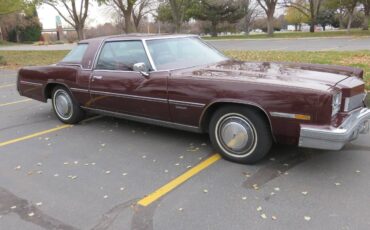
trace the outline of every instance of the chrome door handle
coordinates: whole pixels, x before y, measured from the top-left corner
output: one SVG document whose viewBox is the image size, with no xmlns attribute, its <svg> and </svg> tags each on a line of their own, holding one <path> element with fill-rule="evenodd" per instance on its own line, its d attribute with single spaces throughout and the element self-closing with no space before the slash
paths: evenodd
<svg viewBox="0 0 370 230">
<path fill-rule="evenodd" d="M 93 76 L 93 79 L 101 80 L 103 77 L 104 76 Z"/>
</svg>

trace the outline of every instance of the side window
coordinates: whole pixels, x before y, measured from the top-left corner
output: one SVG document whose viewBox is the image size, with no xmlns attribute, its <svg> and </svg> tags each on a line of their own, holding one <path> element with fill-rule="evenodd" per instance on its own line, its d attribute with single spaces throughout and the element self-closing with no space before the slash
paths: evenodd
<svg viewBox="0 0 370 230">
<path fill-rule="evenodd" d="M 81 63 L 85 53 L 88 46 L 88 44 L 79 44 L 69 52 L 62 61 L 62 62 L 66 62 Z"/>
<path fill-rule="evenodd" d="M 116 41 L 114 42 L 108 42 L 104 44 L 101 51 L 95 68 L 102 70 L 116 70 L 129 71 L 133 71 L 133 65 L 137 63 L 144 63 L 150 71 L 151 70 L 151 66 L 144 48 L 142 41 Z"/>
</svg>

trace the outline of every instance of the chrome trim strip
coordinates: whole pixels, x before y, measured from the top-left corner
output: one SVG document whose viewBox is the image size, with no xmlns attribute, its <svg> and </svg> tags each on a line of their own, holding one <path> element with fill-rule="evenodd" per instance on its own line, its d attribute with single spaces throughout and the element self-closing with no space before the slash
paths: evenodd
<svg viewBox="0 0 370 230">
<path fill-rule="evenodd" d="M 38 83 L 26 81 L 21 80 L 20 83 L 23 84 L 37 86 L 42 86 L 43 84 L 42 83 Z"/>
<path fill-rule="evenodd" d="M 171 104 L 180 105 L 187 106 L 198 107 L 202 108 L 206 105 L 205 104 L 199 103 L 189 102 L 183 101 L 173 100 L 169 100 L 170 105 Z"/>
<path fill-rule="evenodd" d="M 148 101 L 164 103 L 168 103 L 168 100 L 163 98 L 148 97 L 142 96 L 133 95 L 127 94 L 113 93 L 109 92 L 101 91 L 90 90 L 90 93 L 93 94 L 105 95 L 108 96 L 119 97 L 131 99 L 135 99 Z"/>
<path fill-rule="evenodd" d="M 290 118 L 295 118 L 295 114 L 288 113 L 276 112 L 270 112 L 270 115 L 274 117 Z"/>
<path fill-rule="evenodd" d="M 70 90 L 76 92 L 89 93 L 89 90 L 88 89 L 76 88 L 70 88 Z"/>
<path fill-rule="evenodd" d="M 84 109 L 89 110 L 93 112 L 105 115 L 112 116 L 129 120 L 146 123 L 148 124 L 161 126 L 171 128 L 183 130 L 193 132 L 200 133 L 202 132 L 200 128 L 199 127 L 187 125 L 171 122 L 160 120 L 144 117 L 121 113 L 98 109 L 85 107 L 81 107 Z"/>
<path fill-rule="evenodd" d="M 141 42 L 146 53 L 150 63 L 153 70 L 156 71 L 156 69 L 153 61 L 150 55 L 148 55 L 148 51 L 146 45 L 146 44 L 142 38 L 137 38 L 139 39 L 125 39 L 119 40 L 109 41 L 109 39 L 104 39 L 101 43 L 99 47 L 96 52 L 93 63 L 92 68 L 93 70 L 102 71 L 96 68 L 97 63 L 103 48 L 105 44 L 112 42 L 117 42 L 134 41 L 139 41 Z M 132 71 L 119 71 L 121 72 L 134 72 Z M 120 70 L 116 70 L 118 71 Z"/>
<path fill-rule="evenodd" d="M 143 45 L 146 52 L 148 58 L 151 64 L 153 70 L 156 71 L 157 71 L 157 69 L 154 62 L 152 57 L 150 53 L 147 45 L 146 40 L 142 40 Z"/>
</svg>

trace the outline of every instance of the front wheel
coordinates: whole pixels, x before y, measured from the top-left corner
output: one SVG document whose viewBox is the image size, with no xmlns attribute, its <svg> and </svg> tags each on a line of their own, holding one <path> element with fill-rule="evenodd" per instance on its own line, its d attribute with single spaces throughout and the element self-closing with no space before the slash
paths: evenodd
<svg viewBox="0 0 370 230">
<path fill-rule="evenodd" d="M 272 145 L 272 139 L 270 127 L 261 113 L 248 107 L 236 106 L 225 106 L 215 112 L 211 119 L 209 127 L 209 133 L 212 144 L 223 157 L 234 162 L 252 164 L 262 159 L 269 151 Z"/>
<path fill-rule="evenodd" d="M 61 86 L 58 86 L 53 89 L 52 96 L 52 101 L 53 109 L 55 113 L 59 120 L 63 122 L 63 123 L 72 124 L 78 123 L 80 121 L 84 118 L 84 111 L 80 108 L 78 104 L 67 89 L 66 88 Z"/>
</svg>

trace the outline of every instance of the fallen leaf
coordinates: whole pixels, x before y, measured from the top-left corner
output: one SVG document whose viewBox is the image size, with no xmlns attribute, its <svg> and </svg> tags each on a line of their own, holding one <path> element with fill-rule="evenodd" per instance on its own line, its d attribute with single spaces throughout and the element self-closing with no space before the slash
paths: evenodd
<svg viewBox="0 0 370 230">
<path fill-rule="evenodd" d="M 277 220 L 277 217 L 275 216 L 270 217 L 273 219 L 271 220 Z"/>
<path fill-rule="evenodd" d="M 11 209 L 16 209 L 18 207 L 16 206 L 12 206 Z"/>
<path fill-rule="evenodd" d="M 304 218 L 306 221 L 310 221 L 311 219 L 311 217 L 309 216 L 304 216 Z"/>
<path fill-rule="evenodd" d="M 279 187 L 275 187 L 274 190 L 276 191 L 280 191 L 280 188 Z"/>
<path fill-rule="evenodd" d="M 256 210 L 259 212 L 262 211 L 262 207 L 260 206 L 258 207 L 257 208 Z"/>
<path fill-rule="evenodd" d="M 33 217 L 34 215 L 34 213 L 32 212 L 28 214 L 29 217 Z"/>
<path fill-rule="evenodd" d="M 122 173 L 123 176 L 125 176 L 129 173 Z"/>
<path fill-rule="evenodd" d="M 337 186 L 340 186 L 342 184 L 339 182 L 335 182 L 336 187 Z"/>
<path fill-rule="evenodd" d="M 21 166 L 19 165 L 14 168 L 16 170 L 20 170 L 21 168 Z"/>
<path fill-rule="evenodd" d="M 105 171 L 105 174 L 110 174 L 112 172 L 110 171 Z"/>
<path fill-rule="evenodd" d="M 309 193 L 306 191 L 302 191 L 303 196 L 304 195 L 307 195 Z"/>
<path fill-rule="evenodd" d="M 203 190 L 204 193 L 208 193 L 208 190 L 206 189 Z"/>
<path fill-rule="evenodd" d="M 248 197 L 244 196 L 243 195 L 242 200 L 246 200 L 247 198 Z"/>
<path fill-rule="evenodd" d="M 37 205 L 35 206 L 40 206 L 44 203 L 41 202 L 39 202 L 35 204 Z"/>
<path fill-rule="evenodd" d="M 178 211 L 183 211 L 183 208 L 178 208 Z"/>
<path fill-rule="evenodd" d="M 104 195 L 103 198 L 106 199 L 108 198 L 108 195 Z"/>
<path fill-rule="evenodd" d="M 267 218 L 266 214 L 262 213 L 261 216 L 264 220 L 265 219 Z"/>
</svg>

